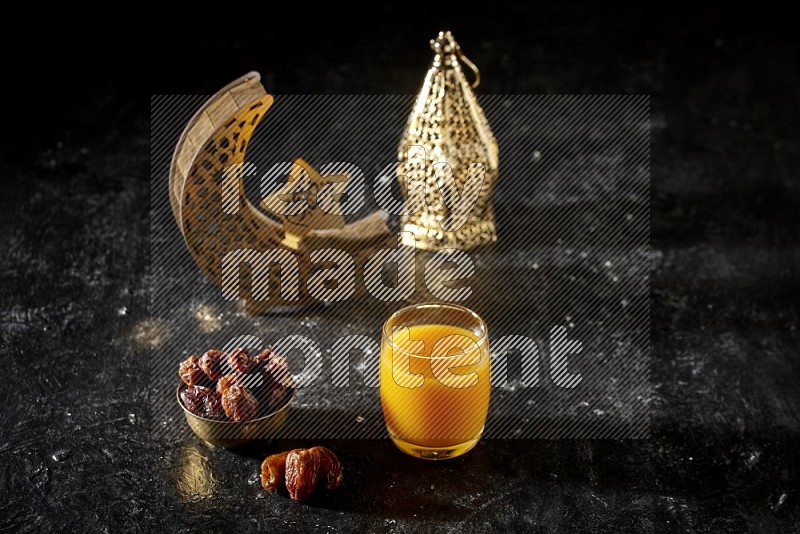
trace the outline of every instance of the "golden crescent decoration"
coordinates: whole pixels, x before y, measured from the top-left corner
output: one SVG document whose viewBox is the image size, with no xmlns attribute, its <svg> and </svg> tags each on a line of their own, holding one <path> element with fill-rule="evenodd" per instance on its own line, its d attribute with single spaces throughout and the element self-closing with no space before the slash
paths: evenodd
<svg viewBox="0 0 800 534">
<path fill-rule="evenodd" d="M 189 121 L 177 143 L 170 166 L 169 187 L 170 203 L 174 217 L 192 257 L 205 275 L 218 286 L 222 285 L 222 260 L 228 252 L 246 247 L 261 252 L 276 249 L 289 250 L 298 260 L 301 281 L 307 280 L 311 268 L 309 254 L 315 249 L 336 248 L 346 251 L 353 257 L 356 267 L 356 295 L 364 295 L 363 264 L 373 250 L 396 244 L 396 236 L 390 233 L 381 213 L 377 211 L 357 221 L 345 225 L 343 218 L 310 209 L 302 221 L 285 215 L 283 224 L 273 220 L 259 210 L 246 198 L 242 176 L 244 172 L 248 144 L 255 130 L 275 99 L 263 89 L 258 72 L 250 72 L 226 86 L 207 100 Z M 299 299 L 288 300 L 278 291 L 271 291 L 268 299 L 256 300 L 248 292 L 248 286 L 244 284 L 245 309 L 251 313 L 262 313 L 275 306 L 296 306 L 318 302 L 309 295 L 305 284 L 301 283 Z M 309 164 L 299 158 L 294 162 L 305 170 L 313 181 L 322 178 Z M 325 176 L 328 181 L 337 181 L 343 178 Z"/>
</svg>

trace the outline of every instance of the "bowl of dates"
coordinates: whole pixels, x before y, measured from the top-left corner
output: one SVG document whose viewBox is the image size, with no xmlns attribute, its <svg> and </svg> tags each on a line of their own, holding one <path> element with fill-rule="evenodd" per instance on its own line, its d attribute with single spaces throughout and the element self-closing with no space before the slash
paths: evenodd
<svg viewBox="0 0 800 534">
<path fill-rule="evenodd" d="M 215 446 L 230 447 L 271 439 L 286 421 L 290 405 L 296 392 L 289 373 L 286 360 L 267 349 L 254 355 L 243 349 L 236 349 L 227 353 L 213 348 L 200 356 L 193 354 L 180 363 L 178 373 L 181 379 L 176 392 L 177 400 L 190 427 L 198 437 Z"/>
</svg>

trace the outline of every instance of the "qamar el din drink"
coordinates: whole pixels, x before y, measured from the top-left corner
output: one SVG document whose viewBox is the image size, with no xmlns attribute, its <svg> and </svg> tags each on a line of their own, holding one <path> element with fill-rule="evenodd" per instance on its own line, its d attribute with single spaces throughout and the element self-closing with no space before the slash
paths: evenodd
<svg viewBox="0 0 800 534">
<path fill-rule="evenodd" d="M 391 316 L 386 322 L 382 336 L 380 390 L 383 412 L 390 437 L 401 450 L 413 456 L 429 459 L 440 459 L 456 457 L 470 450 L 480 438 L 485 423 L 490 397 L 490 359 L 486 325 L 474 312 L 459 306 L 443 304 L 421 304 L 402 309 Z"/>
</svg>

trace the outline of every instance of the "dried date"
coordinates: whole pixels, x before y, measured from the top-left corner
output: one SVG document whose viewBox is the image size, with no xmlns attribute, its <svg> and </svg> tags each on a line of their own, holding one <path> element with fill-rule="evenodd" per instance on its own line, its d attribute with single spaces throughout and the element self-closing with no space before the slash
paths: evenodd
<svg viewBox="0 0 800 534">
<path fill-rule="evenodd" d="M 222 394 L 222 406 L 225 413 L 232 421 L 246 421 L 256 417 L 258 410 L 258 401 L 248 389 L 240 385 L 230 385 Z"/>
<path fill-rule="evenodd" d="M 222 377 L 218 380 L 216 388 L 217 392 L 223 395 L 230 387 L 235 385 L 244 386 L 244 379 L 242 375 L 233 373 L 235 374 L 229 374 Z"/>
<path fill-rule="evenodd" d="M 241 373 L 246 373 L 250 366 L 250 359 L 249 354 L 246 349 L 239 348 L 232 351 L 227 355 L 227 362 L 230 368 L 235 371 Z"/>
<path fill-rule="evenodd" d="M 262 486 L 266 489 L 273 489 L 284 483 L 291 498 L 297 501 L 307 500 L 318 487 L 323 486 L 329 490 L 335 490 L 341 486 L 343 479 L 343 470 L 341 464 L 335 454 L 325 447 L 317 446 L 307 449 L 297 449 L 269 456 L 264 461 L 261 466 L 261 476 Z"/>
<path fill-rule="evenodd" d="M 343 470 L 341 464 L 335 454 L 327 448 L 321 446 L 317 446 L 308 450 L 314 451 L 320 455 L 320 467 L 318 477 L 318 484 L 324 483 L 327 490 L 335 490 L 341 486 L 343 479 Z"/>
<path fill-rule="evenodd" d="M 224 419 L 225 415 L 221 405 L 221 398 L 220 394 L 208 387 L 194 385 L 196 386 L 190 386 L 181 391 L 180 397 L 185 407 L 192 413 L 201 417 L 217 420 Z"/>
<path fill-rule="evenodd" d="M 201 415 L 205 396 L 212 391 L 210 388 L 194 385 L 196 386 L 190 386 L 184 389 L 180 393 L 180 397 L 185 407 L 192 413 L 196 415 Z"/>
<path fill-rule="evenodd" d="M 259 367 L 263 367 L 267 365 L 273 356 L 274 354 L 270 348 L 267 348 L 251 359 L 251 365 Z"/>
<path fill-rule="evenodd" d="M 285 476 L 286 458 L 290 451 L 287 451 L 268 456 L 263 462 L 261 466 L 261 479 L 262 487 L 266 490 L 274 489 L 285 483 Z"/>
<path fill-rule="evenodd" d="M 316 487 L 320 464 L 320 454 L 314 453 L 309 449 L 297 449 L 289 452 L 286 459 L 285 480 L 287 489 L 291 498 L 297 501 L 303 501 L 309 498 Z"/>
<path fill-rule="evenodd" d="M 222 406 L 222 399 L 220 394 L 213 390 L 209 390 L 208 394 L 203 399 L 203 409 L 202 416 L 214 420 L 224 420 L 226 415 Z"/>
<path fill-rule="evenodd" d="M 178 373 L 184 383 L 188 386 L 195 386 L 205 378 L 205 374 L 199 364 L 199 359 L 197 355 L 190 355 L 187 359 L 180 363 Z"/>
<path fill-rule="evenodd" d="M 222 361 L 226 358 L 226 354 L 222 351 L 214 349 L 211 349 L 202 356 L 199 361 L 199 365 L 203 372 L 212 380 L 217 380 L 221 378 L 223 374 L 222 371 Z"/>
</svg>

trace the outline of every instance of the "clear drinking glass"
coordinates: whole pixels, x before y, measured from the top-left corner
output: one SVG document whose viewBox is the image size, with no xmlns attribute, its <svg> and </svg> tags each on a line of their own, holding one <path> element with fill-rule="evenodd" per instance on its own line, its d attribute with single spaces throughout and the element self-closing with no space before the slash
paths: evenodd
<svg viewBox="0 0 800 534">
<path fill-rule="evenodd" d="M 457 457 L 473 448 L 482 435 L 490 399 L 490 359 L 487 325 L 474 311 L 453 304 L 431 303 L 413 305 L 397 311 L 388 318 L 383 327 L 381 346 L 380 394 L 384 416 L 391 439 L 403 451 L 415 457 L 435 460 Z"/>
</svg>

